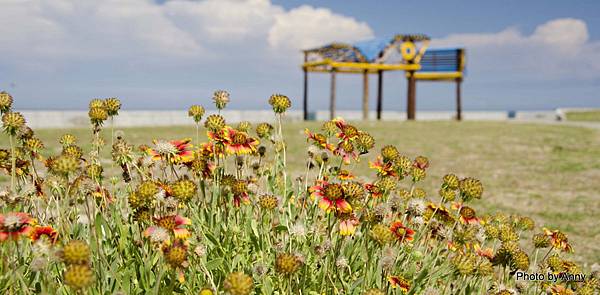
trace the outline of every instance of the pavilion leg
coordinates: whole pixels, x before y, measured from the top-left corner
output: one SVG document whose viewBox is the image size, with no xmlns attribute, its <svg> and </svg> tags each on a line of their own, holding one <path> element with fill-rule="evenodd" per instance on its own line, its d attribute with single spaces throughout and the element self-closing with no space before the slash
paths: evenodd
<svg viewBox="0 0 600 295">
<path fill-rule="evenodd" d="M 409 72 L 408 71 L 409 78 L 408 76 L 407 98 L 407 119 L 410 120 L 415 120 L 416 106 L 416 82 L 413 71 Z"/>
<path fill-rule="evenodd" d="M 461 121 L 462 119 L 462 112 L 461 93 L 461 85 L 462 79 L 458 78 L 457 80 L 456 78 L 456 113 L 456 120 Z"/>
<path fill-rule="evenodd" d="M 383 75 L 383 71 L 379 70 L 378 73 L 378 77 L 377 100 L 377 120 L 381 120 L 382 106 L 382 102 L 383 96 L 382 98 L 383 92 L 382 94 Z"/>
<path fill-rule="evenodd" d="M 308 73 L 306 68 L 304 68 L 304 76 L 303 95 L 303 118 L 305 121 L 308 120 Z"/>
<path fill-rule="evenodd" d="M 369 87 L 368 70 L 363 71 L 363 103 L 362 107 L 363 111 L 363 120 L 368 120 L 369 114 Z"/>
<path fill-rule="evenodd" d="M 335 106 L 336 86 L 336 72 L 334 68 L 331 72 L 330 99 L 330 119 L 334 119 L 335 117 Z"/>
</svg>

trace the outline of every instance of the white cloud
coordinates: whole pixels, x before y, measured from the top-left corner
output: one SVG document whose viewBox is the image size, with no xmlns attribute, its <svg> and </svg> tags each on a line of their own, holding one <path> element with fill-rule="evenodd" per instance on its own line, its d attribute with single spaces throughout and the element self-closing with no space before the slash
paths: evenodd
<svg viewBox="0 0 600 295">
<path fill-rule="evenodd" d="M 274 5 L 268 0 L 205 0 L 201 1 L 175 0 L 160 4 L 150 0 L 107 0 L 89 1 L 67 0 L 4 0 L 0 14 L 0 55 L 11 58 L 2 62 L 20 68 L 36 65 L 47 67 L 59 66 L 77 61 L 88 61 L 101 60 L 118 63 L 122 60 L 135 61 L 139 63 L 180 62 L 184 64 L 218 56 L 231 56 L 235 51 L 240 55 L 267 55 L 270 49 L 289 57 L 299 58 L 298 49 L 333 41 L 351 41 L 372 36 L 372 31 L 366 23 L 335 13 L 327 9 L 303 6 L 287 11 L 282 7 Z"/>
<path fill-rule="evenodd" d="M 352 18 L 337 14 L 326 8 L 315 8 L 307 5 L 303 5 L 288 12 L 275 16 L 275 23 L 270 30 L 268 40 L 270 45 L 275 48 L 283 48 L 296 50 L 309 48 L 333 41 L 346 42 L 352 42 L 367 39 L 373 37 L 373 31 L 366 22 L 359 22 Z"/>
<path fill-rule="evenodd" d="M 433 40 L 432 46 L 466 46 L 469 64 L 467 66 L 474 70 L 477 74 L 484 74 L 496 73 L 518 77 L 526 77 L 530 79 L 554 79 L 569 78 L 592 79 L 600 77 L 600 42 L 590 42 L 586 23 L 582 20 L 570 18 L 563 18 L 549 21 L 536 27 L 534 31 L 529 35 L 524 34 L 516 28 L 511 27 L 496 33 L 451 34 L 444 38 Z"/>
</svg>

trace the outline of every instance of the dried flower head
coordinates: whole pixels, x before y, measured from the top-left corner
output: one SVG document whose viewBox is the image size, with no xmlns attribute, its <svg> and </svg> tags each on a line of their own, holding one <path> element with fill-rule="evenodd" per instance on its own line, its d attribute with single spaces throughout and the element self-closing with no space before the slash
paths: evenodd
<svg viewBox="0 0 600 295">
<path fill-rule="evenodd" d="M 242 272 L 235 272 L 228 275 L 223 283 L 224 288 L 229 294 L 234 295 L 247 295 L 251 293 L 254 287 L 253 281 L 251 277 Z"/>
<path fill-rule="evenodd" d="M 87 265 L 69 265 L 63 275 L 64 281 L 66 285 L 75 290 L 80 290 L 90 286 L 94 280 L 94 275 L 92 269 Z"/>
<path fill-rule="evenodd" d="M 202 106 L 198 105 L 192 105 L 188 110 L 188 116 L 193 118 L 193 120 L 197 123 L 199 123 L 201 121 L 202 117 L 205 113 L 205 109 Z"/>
<path fill-rule="evenodd" d="M 118 111 L 119 111 L 121 107 L 121 103 L 119 99 L 114 97 L 112 98 L 108 98 L 103 101 L 103 106 L 104 108 L 107 112 L 108 116 L 112 117 L 118 115 Z"/>
<path fill-rule="evenodd" d="M 0 113 L 3 114 L 7 112 L 11 109 L 13 102 L 13 97 L 8 93 L 4 91 L 0 92 Z"/>
<path fill-rule="evenodd" d="M 17 112 L 7 112 L 2 116 L 2 120 L 4 131 L 10 135 L 16 135 L 17 131 L 25 125 L 25 120 L 21 113 Z"/>
<path fill-rule="evenodd" d="M 226 91 L 222 90 L 218 90 L 214 92 L 213 96 L 213 100 L 217 109 L 221 110 L 225 108 L 230 99 L 230 94 Z"/>
<path fill-rule="evenodd" d="M 298 261 L 298 257 L 295 255 L 287 253 L 279 253 L 276 258 L 275 265 L 276 271 L 286 276 L 294 274 L 298 270 L 301 265 L 300 261 Z"/>
<path fill-rule="evenodd" d="M 287 109 L 291 107 L 291 103 L 290 99 L 286 96 L 281 94 L 273 94 L 269 99 L 269 103 L 272 107 L 274 112 L 278 114 L 284 113 Z"/>
<path fill-rule="evenodd" d="M 271 133 L 274 128 L 271 124 L 262 122 L 256 126 L 256 132 L 259 138 L 265 139 L 270 137 L 271 135 Z"/>
<path fill-rule="evenodd" d="M 86 242 L 79 240 L 71 240 L 63 247 L 61 256 L 63 261 L 67 264 L 72 265 L 86 265 L 89 263 L 90 255 L 90 250 Z"/>
<path fill-rule="evenodd" d="M 223 128 L 225 127 L 225 120 L 222 116 L 217 114 L 212 114 L 214 115 L 209 115 L 206 119 L 204 126 L 209 130 L 213 132 L 215 132 L 219 131 Z"/>
</svg>

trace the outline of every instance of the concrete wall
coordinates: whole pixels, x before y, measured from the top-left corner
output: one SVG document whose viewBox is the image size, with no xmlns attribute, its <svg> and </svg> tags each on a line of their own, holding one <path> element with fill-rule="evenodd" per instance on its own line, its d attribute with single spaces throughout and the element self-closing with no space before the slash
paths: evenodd
<svg viewBox="0 0 600 295">
<path fill-rule="evenodd" d="M 154 126 L 193 125 L 193 120 L 187 116 L 187 111 L 179 110 L 175 111 L 122 111 L 115 119 L 115 125 L 119 127 Z M 31 128 L 46 128 L 89 127 L 89 120 L 87 111 L 21 111 Z M 556 120 L 556 111 L 528 111 L 524 112 L 488 111 L 466 111 L 462 113 L 465 120 L 506 120 L 510 119 L 523 120 L 543 120 L 547 121 Z M 272 122 L 275 118 L 271 110 L 229 110 L 221 112 L 227 121 L 232 123 L 241 121 L 260 122 Z M 422 111 L 417 113 L 417 120 L 454 120 L 455 113 L 451 111 Z M 362 111 L 337 111 L 335 115 L 350 120 L 362 120 Z M 406 120 L 406 112 L 387 111 L 382 113 L 382 120 Z M 286 113 L 286 120 L 299 121 L 303 118 L 302 111 L 293 110 Z M 329 120 L 329 111 L 316 111 L 310 115 L 317 120 Z M 369 119 L 375 120 L 376 112 L 370 112 Z M 206 116 L 215 112 L 209 111 Z"/>
</svg>

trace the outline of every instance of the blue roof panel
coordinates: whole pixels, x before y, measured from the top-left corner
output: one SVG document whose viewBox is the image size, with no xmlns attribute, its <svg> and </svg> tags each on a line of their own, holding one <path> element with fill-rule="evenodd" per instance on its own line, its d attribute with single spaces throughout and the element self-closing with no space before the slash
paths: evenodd
<svg viewBox="0 0 600 295">
<path fill-rule="evenodd" d="M 376 59 L 381 52 L 389 45 L 391 39 L 387 38 L 377 38 L 369 40 L 358 42 L 352 45 L 356 48 L 361 51 L 361 52 L 367 59 L 370 62 Z"/>
</svg>

